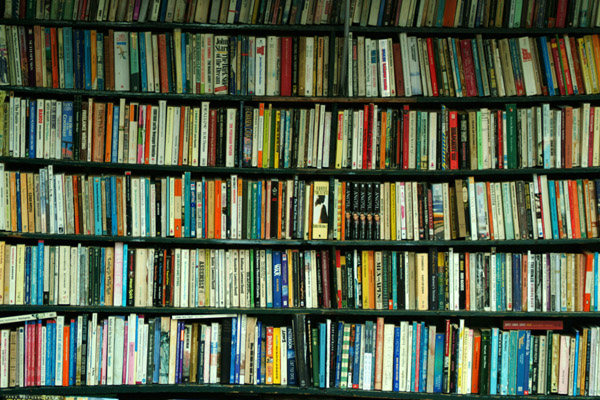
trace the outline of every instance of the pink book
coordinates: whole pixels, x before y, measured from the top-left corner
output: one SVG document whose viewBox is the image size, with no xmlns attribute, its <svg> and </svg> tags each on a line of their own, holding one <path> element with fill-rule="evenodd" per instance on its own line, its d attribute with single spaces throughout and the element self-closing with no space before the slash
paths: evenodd
<svg viewBox="0 0 600 400">
<path fill-rule="evenodd" d="M 138 21 L 139 17 L 140 9 L 140 0 L 136 0 L 135 2 L 133 16 L 133 21 Z"/>
<path fill-rule="evenodd" d="M 128 328 L 134 332 L 129 332 L 128 337 L 127 367 L 127 384 L 135 384 L 135 344 L 136 340 L 135 333 L 135 329 L 137 325 L 137 319 L 135 315 L 130 316 L 130 319 L 134 319 L 135 317 L 136 321 L 131 320 Z"/>
<path fill-rule="evenodd" d="M 41 370 L 42 362 L 42 322 L 38 321 L 36 326 L 37 330 L 37 347 L 38 351 L 36 353 L 36 363 L 35 367 L 36 381 L 36 386 L 41 386 L 42 384 Z"/>
<path fill-rule="evenodd" d="M 565 335 L 561 335 L 560 338 L 559 368 L 558 394 L 568 394 L 569 378 L 569 355 L 570 337 Z"/>
<path fill-rule="evenodd" d="M 122 296 L 123 274 L 123 243 L 118 241 L 115 245 L 114 256 L 115 261 L 114 264 L 114 296 L 113 305 L 118 306 L 122 306 Z"/>
</svg>

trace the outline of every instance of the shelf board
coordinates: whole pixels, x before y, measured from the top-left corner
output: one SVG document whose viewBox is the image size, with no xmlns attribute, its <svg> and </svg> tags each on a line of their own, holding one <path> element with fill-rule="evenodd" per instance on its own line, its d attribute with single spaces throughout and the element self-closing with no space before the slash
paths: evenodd
<svg viewBox="0 0 600 400">
<path fill-rule="evenodd" d="M 600 317 L 600 312 L 518 312 L 508 311 L 502 312 L 480 311 L 447 311 L 425 310 L 383 310 L 361 309 L 313 309 L 291 308 L 206 308 L 142 307 L 92 306 L 29 305 L 2 305 L 0 309 L 1 314 L 56 312 L 61 313 L 88 313 L 111 314 L 128 314 L 132 313 L 154 315 L 203 315 L 226 314 L 275 315 L 297 315 L 302 314 L 316 316 L 342 317 L 347 316 L 378 317 L 404 317 L 409 318 L 413 317 L 460 318 L 550 318 L 555 319 L 566 318 L 596 318 Z"/>
<path fill-rule="evenodd" d="M 501 396 L 470 394 L 466 395 L 430 393 L 413 393 L 377 391 L 367 391 L 352 389 L 321 389 L 312 387 L 302 388 L 294 386 L 262 385 L 233 385 L 199 384 L 153 385 L 90 386 L 50 387 L 36 387 L 1 389 L 0 394 L 7 395 L 27 394 L 34 395 L 44 394 L 49 395 L 83 396 L 90 395 L 124 395 L 151 394 L 187 394 L 214 393 L 239 394 L 299 395 L 318 396 L 339 396 L 361 398 L 407 399 L 440 400 L 450 399 L 479 400 L 521 400 L 525 397 L 513 395 Z M 536 400 L 564 400 L 567 396 L 555 395 L 530 395 L 525 398 Z M 577 396 L 576 399 L 587 400 L 597 400 L 597 397 L 589 396 Z"/>
<path fill-rule="evenodd" d="M 65 160 L 0 157 L 0 163 L 21 167 L 25 166 L 40 167 L 51 165 L 69 170 L 92 172 L 97 173 L 100 169 L 113 172 L 122 171 L 131 171 L 145 175 L 152 173 L 164 174 L 190 172 L 194 175 L 230 175 L 234 174 L 252 176 L 285 176 L 289 177 L 294 175 L 305 176 L 373 178 L 394 177 L 410 179 L 441 180 L 445 178 L 486 177 L 490 178 L 495 177 L 530 177 L 536 174 L 540 175 L 574 177 L 590 176 L 595 177 L 600 174 L 600 167 L 560 169 L 556 168 L 547 169 L 535 168 L 509 169 L 463 170 L 399 170 L 395 169 L 383 170 L 323 169 L 309 168 L 241 168 L 213 167 L 179 166 L 115 163 L 90 162 Z"/>
<path fill-rule="evenodd" d="M 19 86 L 1 86 L 1 90 L 27 94 L 31 96 L 40 95 L 68 96 L 70 98 L 75 95 L 80 95 L 85 97 L 106 98 L 151 99 L 156 100 L 160 99 L 189 102 L 212 101 L 218 102 L 223 101 L 235 102 L 242 101 L 273 103 L 324 103 L 347 104 L 366 104 L 371 103 L 384 104 L 405 104 L 409 103 L 418 104 L 464 104 L 470 106 L 475 106 L 483 104 L 504 104 L 508 103 L 527 104 L 550 103 L 570 103 L 591 102 L 600 100 L 600 95 L 546 96 L 485 97 L 450 97 L 446 96 L 432 97 L 327 97 L 289 97 L 273 96 L 196 94 L 184 93 L 161 93 L 73 89 L 65 89 Z"/>
<path fill-rule="evenodd" d="M 567 34 L 580 35 L 592 34 L 597 33 L 597 28 L 590 27 L 586 28 L 493 28 L 477 27 L 473 28 L 461 27 L 456 28 L 452 27 L 411 27 L 389 26 L 351 26 L 350 31 L 354 33 L 368 34 L 369 33 L 381 35 L 382 34 L 405 33 L 412 35 L 428 35 L 457 36 L 474 35 L 479 34 L 489 36 L 538 36 L 551 35 L 551 36 Z"/>
<path fill-rule="evenodd" d="M 420 241 L 362 240 L 307 240 L 293 239 L 289 240 L 265 239 L 210 239 L 188 238 L 160 237 L 97 236 L 93 235 L 78 235 L 30 233 L 0 232 L 0 239 L 33 240 L 42 240 L 68 242 L 107 243 L 111 242 L 140 243 L 169 246 L 174 245 L 181 245 L 201 247 L 299 247 L 376 248 L 408 249 L 412 248 L 421 249 L 433 247 L 451 248 L 474 248 L 487 249 L 491 247 L 505 248 L 510 247 L 524 248 L 528 247 L 587 246 L 600 247 L 600 238 L 580 239 L 564 239 L 490 240 L 473 241 L 467 240 L 424 240 Z"/>
<path fill-rule="evenodd" d="M 0 24 L 30 26 L 38 25 L 46 27 L 63 27 L 67 26 L 79 29 L 114 29 L 134 31 L 152 30 L 155 31 L 167 31 L 177 29 L 187 32 L 238 32 L 247 33 L 248 31 L 261 32 L 269 32 L 294 33 L 301 34 L 305 32 L 318 32 L 322 33 L 339 32 L 343 33 L 344 26 L 340 24 L 333 25 L 329 24 L 311 25 L 292 25 L 270 24 L 220 24 L 198 23 L 158 22 L 135 22 L 103 21 L 84 21 L 62 20 L 0 19 Z"/>
</svg>

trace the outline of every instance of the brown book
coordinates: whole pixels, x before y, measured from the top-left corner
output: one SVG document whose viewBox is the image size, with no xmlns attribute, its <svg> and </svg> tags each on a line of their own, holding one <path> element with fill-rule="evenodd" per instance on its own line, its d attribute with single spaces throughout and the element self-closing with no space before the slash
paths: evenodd
<svg viewBox="0 0 600 400">
<path fill-rule="evenodd" d="M 298 68 L 298 96 L 304 96 L 305 94 L 306 76 L 305 71 L 306 73 L 306 37 L 300 37 L 299 40 L 298 61 L 299 59 Z"/>
<path fill-rule="evenodd" d="M 110 91 L 114 90 L 114 30 L 110 29 L 104 37 L 104 71 L 105 79 L 104 81 L 105 89 Z"/>
<path fill-rule="evenodd" d="M 197 372 L 198 364 L 198 351 L 199 327 L 199 323 L 195 322 L 192 325 L 191 349 L 190 370 L 190 382 L 194 383 L 198 383 L 198 370 Z M 154 350 L 157 351 L 157 349 Z"/>
<path fill-rule="evenodd" d="M 17 331 L 11 331 L 10 334 L 9 346 L 10 346 L 9 352 L 10 356 L 9 361 L 9 387 L 16 387 L 17 371 Z"/>
<path fill-rule="evenodd" d="M 565 168 L 572 168 L 573 164 L 572 149 L 573 151 L 573 107 L 569 106 L 565 106 L 561 109 L 563 110 L 564 124 L 564 156 L 562 160 L 561 165 Z"/>
<path fill-rule="evenodd" d="M 462 179 L 456 179 L 455 182 L 456 204 L 456 212 L 458 228 L 458 237 L 463 238 L 467 237 L 466 221 L 465 206 L 465 187 Z"/>
<path fill-rule="evenodd" d="M 102 103 L 94 103 L 93 108 L 92 140 L 92 162 L 103 162 L 104 158 L 105 123 L 106 104 Z"/>
<path fill-rule="evenodd" d="M 384 323 L 384 317 L 377 317 L 376 338 L 376 346 L 375 365 L 374 390 L 382 390 L 383 359 L 383 355 Z"/>
<path fill-rule="evenodd" d="M 35 53 L 34 51 L 35 63 L 35 86 L 40 87 L 44 87 L 42 63 L 42 27 L 38 25 L 34 25 L 34 45 Z"/>
<path fill-rule="evenodd" d="M 405 94 L 403 75 L 403 68 L 402 61 L 400 43 L 393 43 L 393 55 L 394 61 L 393 59 L 395 81 L 396 85 L 396 93 L 398 97 L 403 97 Z"/>
</svg>

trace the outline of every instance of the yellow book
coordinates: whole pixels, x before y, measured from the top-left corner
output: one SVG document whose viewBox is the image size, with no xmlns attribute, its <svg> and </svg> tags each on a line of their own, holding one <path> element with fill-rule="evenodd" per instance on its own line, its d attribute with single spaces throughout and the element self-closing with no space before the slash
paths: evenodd
<svg viewBox="0 0 600 400">
<path fill-rule="evenodd" d="M 391 226 L 390 228 L 391 240 L 397 240 L 396 229 L 397 220 L 396 209 L 396 201 L 395 203 L 396 195 L 396 186 L 393 182 L 389 185 L 391 194 L 390 197 L 390 214 Z"/>
<path fill-rule="evenodd" d="M 274 140 L 274 168 L 279 168 L 280 159 L 280 155 L 279 151 L 280 147 L 280 139 L 281 131 L 280 127 L 281 121 L 281 111 L 276 109 L 275 114 L 275 126 L 274 133 L 275 131 Z"/>
<path fill-rule="evenodd" d="M 585 56 L 586 53 L 584 39 L 579 37 L 577 40 L 577 46 L 583 78 L 585 91 L 586 94 L 593 94 L 593 88 L 591 84 L 591 80 L 589 68 L 587 59 Z"/>
<path fill-rule="evenodd" d="M 28 218 L 27 197 L 27 178 L 28 178 L 26 173 L 20 173 L 20 184 L 21 202 L 20 206 L 21 208 L 21 212 L 22 232 L 26 233 L 29 232 Z"/>
<path fill-rule="evenodd" d="M 598 76 L 597 72 L 596 61 L 594 58 L 593 44 L 591 35 L 587 35 L 584 37 L 585 43 L 585 49 L 587 60 L 588 66 L 590 73 L 591 81 L 593 90 L 593 94 L 597 94 L 599 90 Z"/>
<path fill-rule="evenodd" d="M 274 331 L 273 333 L 274 327 L 267 327 L 266 350 L 266 359 L 265 366 L 266 364 L 265 379 L 265 383 L 268 385 L 273 384 L 273 374 L 274 354 L 273 341 Z"/>
<path fill-rule="evenodd" d="M 173 34 L 174 49 L 175 61 L 176 89 L 177 93 L 183 93 L 182 72 L 182 68 L 183 68 L 182 64 L 181 53 L 181 29 L 174 29 Z"/>
<path fill-rule="evenodd" d="M 374 251 L 371 250 L 367 252 L 368 254 L 368 262 L 369 270 L 368 268 L 369 282 L 368 288 L 369 294 L 369 309 L 375 309 L 375 264 Z"/>
<path fill-rule="evenodd" d="M 428 310 L 428 253 L 418 253 L 417 256 L 417 272 L 416 276 L 417 282 L 416 281 L 417 297 L 417 310 Z"/>
<path fill-rule="evenodd" d="M 275 327 L 273 330 L 273 384 L 281 384 L 281 328 Z"/>
<path fill-rule="evenodd" d="M 370 287 L 369 264 L 368 266 L 369 260 L 368 251 L 363 250 L 361 260 L 362 260 L 361 264 L 362 272 L 362 297 L 363 309 L 369 309 L 370 302 L 369 295 L 370 294 L 369 287 Z"/>
</svg>

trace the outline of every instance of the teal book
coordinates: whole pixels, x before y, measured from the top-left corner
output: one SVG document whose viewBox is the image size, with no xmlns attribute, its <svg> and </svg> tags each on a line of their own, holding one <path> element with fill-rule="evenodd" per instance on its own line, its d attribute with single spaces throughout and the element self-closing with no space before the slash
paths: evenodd
<svg viewBox="0 0 600 400">
<path fill-rule="evenodd" d="M 442 393 L 442 385 L 443 365 L 444 351 L 445 339 L 445 335 L 441 333 L 436 333 L 435 342 L 435 353 L 434 370 L 434 374 L 433 393 Z"/>
<path fill-rule="evenodd" d="M 516 104 L 510 103 L 505 105 L 506 117 L 506 138 L 507 144 L 508 166 L 509 169 L 515 169 L 518 167 L 517 160 L 517 138 L 516 115 Z"/>
</svg>

